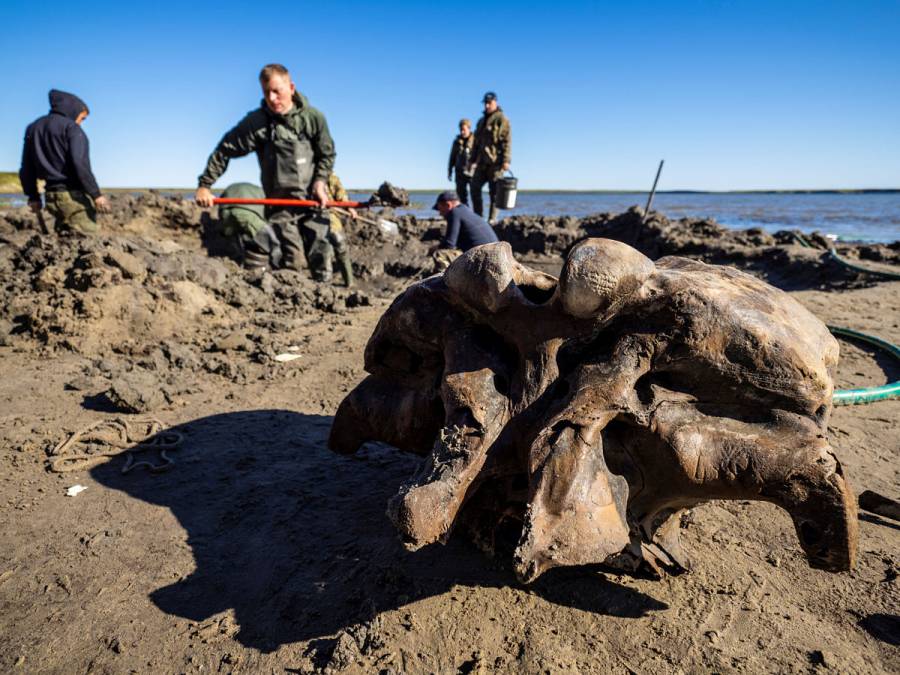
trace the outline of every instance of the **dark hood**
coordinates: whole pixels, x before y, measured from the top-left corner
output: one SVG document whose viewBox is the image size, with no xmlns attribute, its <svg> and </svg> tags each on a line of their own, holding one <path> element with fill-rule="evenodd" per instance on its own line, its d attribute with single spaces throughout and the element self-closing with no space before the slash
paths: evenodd
<svg viewBox="0 0 900 675">
<path fill-rule="evenodd" d="M 49 91 L 49 97 L 51 112 L 57 113 L 73 120 L 83 111 L 87 111 L 88 107 L 81 99 L 73 94 L 54 89 Z"/>
</svg>

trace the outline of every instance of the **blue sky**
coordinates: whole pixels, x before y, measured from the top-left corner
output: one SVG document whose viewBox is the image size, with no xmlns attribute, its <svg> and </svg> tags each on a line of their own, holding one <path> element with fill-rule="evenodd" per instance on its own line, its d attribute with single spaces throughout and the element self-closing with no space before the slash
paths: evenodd
<svg viewBox="0 0 900 675">
<path fill-rule="evenodd" d="M 268 61 L 289 66 L 300 89 L 326 114 L 338 151 L 336 170 L 348 186 L 371 187 L 386 179 L 408 188 L 446 187 L 446 156 L 460 116 L 478 118 L 483 91 L 496 90 L 513 127 L 513 167 L 522 188 L 599 189 L 647 189 L 660 158 L 667 160 L 660 189 L 899 188 L 900 174 L 900 2 L 540 2 L 423 3 L 321 2 L 69 3 L 5 0 L 0 8 L 6 64 L 0 76 L 4 101 L 0 109 L 0 170 L 18 169 L 24 126 L 47 110 L 47 90 L 55 86 L 84 97 L 93 112 L 84 127 L 90 138 L 95 172 L 102 186 L 192 186 L 220 136 L 261 100 L 256 73 Z M 216 187 L 238 180 L 259 181 L 256 159 L 236 159 Z"/>
</svg>

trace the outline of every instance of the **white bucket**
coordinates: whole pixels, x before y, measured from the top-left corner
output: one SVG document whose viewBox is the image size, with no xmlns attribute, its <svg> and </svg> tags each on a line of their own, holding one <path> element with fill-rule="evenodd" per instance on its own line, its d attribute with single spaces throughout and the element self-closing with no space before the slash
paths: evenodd
<svg viewBox="0 0 900 675">
<path fill-rule="evenodd" d="M 517 195 L 517 179 L 511 173 L 510 176 L 501 178 L 497 180 L 497 184 L 494 203 L 498 209 L 512 209 L 515 207 Z"/>
</svg>

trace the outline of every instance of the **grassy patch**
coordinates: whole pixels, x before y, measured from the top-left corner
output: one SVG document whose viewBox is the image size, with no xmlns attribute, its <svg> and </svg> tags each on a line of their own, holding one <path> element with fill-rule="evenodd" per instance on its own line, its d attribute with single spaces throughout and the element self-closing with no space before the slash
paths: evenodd
<svg viewBox="0 0 900 675">
<path fill-rule="evenodd" d="M 0 193 L 22 193 L 22 188 L 17 172 L 0 172 Z"/>
</svg>

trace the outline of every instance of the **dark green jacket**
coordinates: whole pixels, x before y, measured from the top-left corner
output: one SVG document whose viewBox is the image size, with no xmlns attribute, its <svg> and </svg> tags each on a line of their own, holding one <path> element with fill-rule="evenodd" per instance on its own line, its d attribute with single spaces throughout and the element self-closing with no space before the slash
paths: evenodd
<svg viewBox="0 0 900 675">
<path fill-rule="evenodd" d="M 316 180 L 326 181 L 332 171 L 336 155 L 333 142 L 324 115 L 317 109 L 311 106 L 303 95 L 295 91 L 293 108 L 285 115 L 278 115 L 270 111 L 263 101 L 261 106 L 247 115 L 232 129 L 225 134 L 209 158 L 205 172 L 197 179 L 200 187 L 211 187 L 225 171 L 231 158 L 240 157 L 256 152 L 260 165 L 262 186 L 267 196 L 307 196 L 311 184 Z"/>
<path fill-rule="evenodd" d="M 511 163 L 511 127 L 508 119 L 500 107 L 492 113 L 481 117 L 474 133 L 475 138 L 472 156 L 480 169 L 492 169 L 497 172 L 506 163 Z"/>
</svg>

